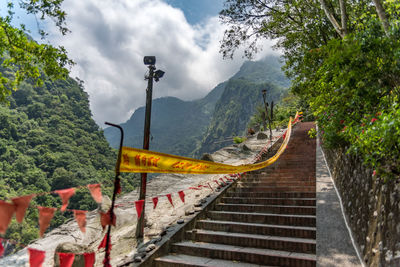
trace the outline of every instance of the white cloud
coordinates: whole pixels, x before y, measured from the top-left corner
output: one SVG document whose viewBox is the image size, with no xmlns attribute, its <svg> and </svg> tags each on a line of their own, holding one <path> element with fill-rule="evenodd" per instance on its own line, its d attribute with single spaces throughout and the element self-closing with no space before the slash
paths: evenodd
<svg viewBox="0 0 400 267">
<path fill-rule="evenodd" d="M 150 55 L 155 55 L 157 59 L 156 67 L 167 72 L 161 81 L 154 85 L 153 98 L 164 96 L 175 96 L 185 100 L 190 100 L 200 98 L 204 96 L 219 83 L 227 79 L 237 71 L 244 60 L 239 52 L 237 57 L 232 60 L 223 60 L 218 51 L 224 28 L 219 22 L 217 17 L 212 18 L 201 25 L 192 26 L 186 20 L 182 11 L 172 7 L 159 0 L 84 0 L 69 0 L 64 2 L 64 8 L 68 15 L 68 26 L 72 32 L 63 38 L 55 37 L 51 41 L 56 44 L 65 46 L 70 56 L 77 64 L 72 70 L 71 77 L 76 76 L 85 81 L 85 89 L 89 93 L 92 112 L 97 123 L 103 128 L 105 121 L 120 123 L 126 121 L 135 109 L 145 104 L 145 89 L 147 83 L 144 79 L 144 75 L 147 70 L 143 63 L 143 56 Z M 271 50 L 268 45 L 259 58 Z"/>
</svg>

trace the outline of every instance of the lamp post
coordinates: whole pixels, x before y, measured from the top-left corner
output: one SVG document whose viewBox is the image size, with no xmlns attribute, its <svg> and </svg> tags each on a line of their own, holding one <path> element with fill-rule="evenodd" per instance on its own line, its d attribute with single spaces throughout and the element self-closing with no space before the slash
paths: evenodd
<svg viewBox="0 0 400 267">
<path fill-rule="evenodd" d="M 164 71 L 160 70 L 155 71 L 156 69 L 155 65 L 156 61 L 155 56 L 144 56 L 144 64 L 148 65 L 149 71 L 149 75 L 145 76 L 145 80 L 148 80 L 148 85 L 146 91 L 146 100 L 145 119 L 144 128 L 143 149 L 149 150 L 150 132 L 151 111 L 152 101 L 153 78 L 157 83 L 164 74 Z M 143 210 L 141 216 L 138 220 L 136 230 L 136 239 L 143 238 L 144 227 L 145 207 L 145 202 L 143 205 Z M 146 195 L 147 173 L 141 173 L 139 200 L 144 200 Z"/>
<path fill-rule="evenodd" d="M 272 100 L 271 107 L 271 114 L 268 113 L 268 102 L 266 102 L 266 95 L 267 91 L 268 90 L 264 89 L 262 91 L 263 100 L 265 109 L 266 117 L 268 120 L 269 127 L 270 133 L 270 139 L 272 142 L 272 128 L 271 124 L 273 113 L 273 102 Z"/>
</svg>

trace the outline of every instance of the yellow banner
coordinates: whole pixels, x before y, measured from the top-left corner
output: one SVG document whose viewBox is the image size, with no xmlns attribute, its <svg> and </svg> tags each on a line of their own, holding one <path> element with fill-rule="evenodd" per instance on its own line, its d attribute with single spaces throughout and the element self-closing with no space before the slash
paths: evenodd
<svg viewBox="0 0 400 267">
<path fill-rule="evenodd" d="M 162 153 L 127 147 L 122 147 L 122 155 L 120 167 L 120 172 L 149 173 L 172 173 L 195 174 L 225 174 L 246 172 L 264 168 L 274 163 L 284 151 L 290 139 L 292 124 L 292 118 L 290 118 L 286 134 L 284 140 L 276 154 L 267 160 L 256 164 L 248 164 L 236 166 L 189 158 Z M 298 121 L 298 115 L 297 113 L 294 121 Z"/>
</svg>

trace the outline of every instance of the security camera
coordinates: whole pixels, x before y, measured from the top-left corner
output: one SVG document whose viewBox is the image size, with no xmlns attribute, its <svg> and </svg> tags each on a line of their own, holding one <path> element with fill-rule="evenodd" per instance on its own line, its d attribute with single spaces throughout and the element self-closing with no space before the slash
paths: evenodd
<svg viewBox="0 0 400 267">
<path fill-rule="evenodd" d="M 154 56 L 145 56 L 143 60 L 144 64 L 147 65 L 155 65 L 156 61 L 156 57 Z"/>
</svg>

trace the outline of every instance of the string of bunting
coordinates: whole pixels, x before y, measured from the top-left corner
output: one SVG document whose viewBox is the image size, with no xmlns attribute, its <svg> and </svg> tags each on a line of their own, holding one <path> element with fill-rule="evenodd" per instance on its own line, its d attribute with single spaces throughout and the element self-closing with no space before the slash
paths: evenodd
<svg viewBox="0 0 400 267">
<path fill-rule="evenodd" d="M 290 138 L 290 134 L 286 135 L 280 147 L 274 156 L 262 162 L 239 165 L 237 166 L 195 159 L 173 155 L 162 153 L 141 149 L 126 147 L 122 147 L 121 151 L 122 157 L 119 168 L 119 172 L 146 173 L 171 173 L 194 174 L 220 174 L 246 172 L 264 168 L 274 163 L 285 150 Z M 292 118 L 290 118 L 288 125 L 287 132 L 291 133 L 292 122 Z M 299 114 L 297 113 L 293 122 L 296 123 L 299 119 Z"/>
<path fill-rule="evenodd" d="M 23 219 L 33 197 L 51 193 L 58 194 L 61 199 L 62 203 L 60 210 L 62 212 L 69 211 L 73 212 L 76 221 L 81 231 L 85 234 L 86 220 L 86 210 L 66 209 L 69 203 L 69 199 L 75 194 L 76 190 L 85 187 L 89 189 L 92 197 L 97 204 L 102 202 L 101 184 L 89 184 L 89 185 L 70 188 L 12 198 L 10 203 L 0 199 L 0 233 L 4 235 L 8 227 L 14 214 L 18 223 L 22 223 Z M 301 114 L 297 113 L 293 121 L 289 121 L 288 128 L 281 136 L 284 140 L 276 155 L 269 160 L 256 164 L 254 163 L 260 160 L 263 154 L 267 152 L 270 144 L 270 139 L 268 142 L 252 161 L 253 165 L 258 165 L 257 168 L 262 165 L 268 166 L 274 162 L 286 148 L 290 135 L 286 136 L 287 132 L 291 133 L 291 126 L 300 120 Z M 252 170 L 255 168 L 249 168 L 250 165 L 233 166 L 217 163 L 217 165 L 223 165 L 224 169 L 220 167 L 210 172 L 209 167 L 205 167 L 197 169 L 187 168 L 189 163 L 180 163 L 179 168 L 175 168 L 175 172 L 188 173 L 220 173 L 222 169 L 227 170 L 226 165 L 229 170 L 236 169 L 243 169 Z M 76 255 L 84 255 L 85 261 L 85 267 L 93 266 L 95 261 L 95 253 L 65 253 L 57 252 L 61 267 L 71 267 Z M 39 213 L 39 226 L 40 238 L 44 235 L 45 230 L 49 227 L 51 221 L 58 208 L 37 206 Z M 41 267 L 45 258 L 45 251 L 38 250 L 33 248 L 28 248 L 30 267 Z M 134 155 L 136 167 L 144 167 L 148 164 L 149 172 L 153 172 L 151 167 L 158 167 L 156 163 L 162 159 Z M 224 176 L 214 180 L 218 187 L 225 184 L 227 181 L 234 182 L 231 178 L 240 179 L 245 172 L 237 172 L 228 176 Z M 137 201 L 129 201 L 124 204 L 118 204 L 114 207 L 121 207 L 134 204 L 138 218 L 140 218 L 142 213 L 145 200 L 139 200 Z M 116 226 L 116 216 L 111 223 L 110 211 L 104 213 L 100 211 L 100 220 L 103 230 L 108 225 Z M 206 185 L 193 186 L 177 192 L 178 195 L 182 202 L 185 203 L 185 190 L 201 190 L 204 188 L 214 190 L 208 181 Z M 153 209 L 156 208 L 160 197 L 166 197 L 173 207 L 172 194 L 169 194 L 150 197 L 153 204 Z M 0 238 L 0 258 L 4 252 L 2 241 L 23 247 L 26 246 L 12 240 Z M 106 234 L 99 245 L 98 250 L 106 248 L 107 238 Z M 172 157 L 181 160 L 189 160 L 186 158 L 148 151 L 150 153 Z M 124 162 L 129 164 L 129 158 L 125 153 L 124 158 Z M 121 187 L 119 183 L 117 185 L 117 193 L 121 193 Z M 111 241 L 107 250 L 111 251 Z M 202 161 L 189 159 L 197 163 Z M 161 172 L 171 172 L 171 170 L 167 171 L 158 170 Z M 124 163 L 121 160 L 121 170 Z M 165 168 L 170 168 L 171 164 Z M 142 168 L 139 172 L 143 172 Z M 138 172 L 136 170 L 131 172 Z"/>
</svg>

